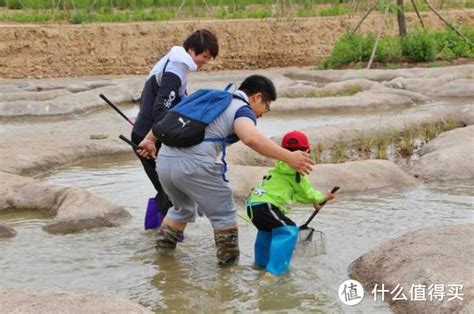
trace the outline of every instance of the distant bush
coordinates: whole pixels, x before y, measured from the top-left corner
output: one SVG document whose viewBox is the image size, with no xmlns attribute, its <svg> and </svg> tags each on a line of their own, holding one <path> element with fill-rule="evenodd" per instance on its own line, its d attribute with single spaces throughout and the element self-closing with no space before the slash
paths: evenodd
<svg viewBox="0 0 474 314">
<path fill-rule="evenodd" d="M 272 16 L 270 10 L 263 8 L 259 8 L 250 12 L 248 12 L 248 17 L 251 18 L 264 18 Z"/>
<path fill-rule="evenodd" d="M 85 18 L 85 16 L 80 13 L 76 13 L 71 16 L 70 21 L 73 24 L 80 24 L 84 22 Z"/>
<path fill-rule="evenodd" d="M 336 5 L 335 5 L 328 8 L 320 10 L 318 15 L 323 16 L 332 16 L 343 15 L 349 13 L 351 10 L 348 8 L 342 6 Z"/>
<path fill-rule="evenodd" d="M 323 68 L 330 68 L 339 67 L 345 64 L 353 62 L 363 61 L 367 61 L 370 57 L 372 47 L 375 42 L 375 36 L 371 34 L 364 36 L 360 34 L 354 34 L 351 38 L 349 33 L 345 33 L 341 39 L 337 41 L 328 59 L 323 63 Z"/>
<path fill-rule="evenodd" d="M 422 29 L 418 29 L 403 37 L 401 42 L 402 46 L 402 53 L 409 58 L 414 61 L 430 62 L 435 60 L 437 51 L 437 46 L 436 41 L 432 32 Z"/>
<path fill-rule="evenodd" d="M 375 57 L 375 61 L 380 62 L 391 62 L 396 61 L 400 59 L 402 55 L 402 51 L 401 44 L 399 39 L 394 37 L 385 37 L 380 40 L 376 53 Z"/>
<path fill-rule="evenodd" d="M 468 44 L 465 40 L 451 29 L 447 28 L 442 31 L 435 33 L 434 36 L 439 53 L 439 57 L 444 60 L 451 60 L 455 58 L 462 57 L 474 57 L 474 52 L 473 47 Z M 471 43 L 474 39 L 474 32 L 467 28 L 460 30 L 469 38 L 470 36 Z"/>
<path fill-rule="evenodd" d="M 23 6 L 19 0 L 6 0 L 6 5 L 8 9 L 19 10 L 23 8 Z"/>
<path fill-rule="evenodd" d="M 401 61 L 402 57 L 407 57 L 409 60 L 417 62 L 432 62 L 436 60 L 452 60 L 461 57 L 474 58 L 474 47 L 467 42 L 452 29 L 447 28 L 436 32 L 431 30 L 417 29 L 411 32 L 401 39 L 398 37 L 387 36 L 382 38 L 379 43 L 374 59 L 377 62 L 391 63 Z M 322 69 L 337 68 L 345 64 L 356 63 L 355 67 L 360 67 L 360 62 L 368 61 L 375 42 L 375 35 L 371 33 L 364 35 L 357 33 L 350 37 L 347 32 L 337 41 L 330 55 L 318 68 Z M 471 42 L 474 42 L 474 27 L 466 27 L 460 30 Z"/>
</svg>

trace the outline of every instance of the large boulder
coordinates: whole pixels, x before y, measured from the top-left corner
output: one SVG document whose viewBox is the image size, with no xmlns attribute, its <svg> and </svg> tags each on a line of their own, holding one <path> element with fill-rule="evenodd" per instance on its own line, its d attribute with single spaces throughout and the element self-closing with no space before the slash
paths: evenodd
<svg viewBox="0 0 474 314">
<path fill-rule="evenodd" d="M 0 222 L 0 239 L 3 238 L 10 238 L 15 236 L 16 235 L 16 231 L 11 227 L 5 224 L 1 221 Z"/>
<path fill-rule="evenodd" d="M 352 192 L 362 192 L 370 190 L 389 188 L 403 188 L 415 185 L 417 181 L 415 178 L 409 175 L 392 162 L 384 160 L 369 160 L 363 161 L 348 162 L 343 164 L 320 164 L 315 166 L 309 178 L 314 187 L 322 191 L 327 191 L 336 185 L 341 187 L 341 192 L 349 193 Z M 229 177 L 233 192 L 234 198 L 238 201 L 244 200 L 248 195 L 250 191 L 263 177 L 270 167 L 263 167 L 241 166 L 233 165 L 229 167 Z"/>
<path fill-rule="evenodd" d="M 449 131 L 442 134 L 437 138 L 425 145 L 419 152 L 421 157 L 415 163 L 410 172 L 427 181 L 443 181 L 459 179 L 470 179 L 474 178 L 474 126 L 467 126 L 469 127 L 460 128 Z"/>
<path fill-rule="evenodd" d="M 0 299 L 1 309 L 3 313 L 125 313 L 134 313 L 138 314 L 145 313 L 154 313 L 143 306 L 114 295 L 110 295 L 101 293 L 75 293 L 71 292 L 63 293 L 52 293 L 15 289 L 0 289 Z"/>
<path fill-rule="evenodd" d="M 393 300 L 395 294 L 385 293 L 385 299 L 396 313 L 474 313 L 474 279 L 472 272 L 474 265 L 474 224 L 465 224 L 439 227 L 424 229 L 408 233 L 398 238 L 387 241 L 355 260 L 349 267 L 349 276 L 362 283 L 366 291 L 372 291 L 376 283 L 379 289 L 383 283 L 385 288 L 391 292 L 399 285 L 403 288 L 402 292 L 408 300 Z M 410 291 L 412 285 L 424 285 L 426 301 L 420 300 L 412 301 Z M 429 291 L 431 285 L 437 285 L 447 294 L 439 302 L 430 300 Z M 453 297 L 454 289 L 452 285 L 464 285 L 461 292 L 463 301 L 458 299 L 447 301 Z"/>
<path fill-rule="evenodd" d="M 90 192 L 80 188 L 63 187 L 45 184 L 32 179 L 10 174 L 0 172 L 0 193 L 2 197 L 0 200 L 0 210 L 40 210 L 53 217 L 52 221 L 42 228 L 51 233 L 71 233 L 93 228 L 104 227 L 112 227 L 119 226 L 126 222 L 131 216 L 124 208 L 113 204 L 106 200 Z"/>
</svg>

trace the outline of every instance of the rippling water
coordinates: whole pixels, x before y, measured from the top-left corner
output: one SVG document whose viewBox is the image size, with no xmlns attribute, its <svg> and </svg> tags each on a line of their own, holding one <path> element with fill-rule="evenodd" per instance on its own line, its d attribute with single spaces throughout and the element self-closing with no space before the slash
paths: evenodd
<svg viewBox="0 0 474 314">
<path fill-rule="evenodd" d="M 241 260 L 238 266 L 222 269 L 217 266 L 211 226 L 204 217 L 188 227 L 185 240 L 173 254 L 159 257 L 154 249 L 153 232 L 143 231 L 143 218 L 147 198 L 154 193 L 136 160 L 127 158 L 94 160 L 51 174 L 42 180 L 52 184 L 83 187 L 125 207 L 134 217 L 123 227 L 99 229 L 70 235 L 51 235 L 41 230 L 48 218 L 35 212 L 1 213 L 0 218 L 15 228 L 18 234 L 15 238 L 0 241 L 0 283 L 2 287 L 25 288 L 54 291 L 100 291 L 118 294 L 155 310 L 194 311 L 259 311 L 263 310 L 293 312 L 309 311 L 339 313 L 365 312 L 390 313 L 388 306 L 380 302 L 374 302 L 370 295 L 356 307 L 345 306 L 337 298 L 337 288 L 347 277 L 347 267 L 353 260 L 382 242 L 416 229 L 441 225 L 473 222 L 473 186 L 468 182 L 448 183 L 418 186 L 409 190 L 390 190 L 345 196 L 343 181 L 337 200 L 328 204 L 313 221 L 313 226 L 326 234 L 326 255 L 298 256 L 293 260 L 291 272 L 277 283 L 262 279 L 260 271 L 252 267 L 255 229 L 241 220 L 240 229 Z M 310 209 L 296 208 L 290 216 L 300 224 L 312 213 Z"/>
</svg>

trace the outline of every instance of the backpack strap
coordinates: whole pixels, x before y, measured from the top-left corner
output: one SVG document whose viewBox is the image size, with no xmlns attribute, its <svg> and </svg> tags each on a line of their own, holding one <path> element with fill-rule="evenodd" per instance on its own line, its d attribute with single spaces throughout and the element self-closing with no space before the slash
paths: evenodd
<svg viewBox="0 0 474 314">
<path fill-rule="evenodd" d="M 228 182 L 230 181 L 226 178 L 226 174 L 228 167 L 227 168 L 226 155 L 226 146 L 227 146 L 226 142 L 224 138 L 207 138 L 203 140 L 205 141 L 203 142 L 210 142 L 219 143 L 221 144 L 222 152 L 221 160 L 223 164 L 223 166 L 221 172 L 221 176 L 223 180 L 223 181 Z"/>
<path fill-rule="evenodd" d="M 159 87 L 160 85 L 161 87 L 161 80 L 165 72 L 167 66 L 169 62 L 169 60 L 168 58 L 163 68 L 158 74 L 156 77 L 156 81 Z"/>
<path fill-rule="evenodd" d="M 226 182 L 229 182 L 225 175 L 228 169 L 226 159 L 225 160 L 226 154 L 226 147 L 227 145 L 226 138 L 206 138 L 202 141 L 205 142 L 210 142 L 219 143 L 221 144 L 222 152 L 221 160 L 223 164 L 222 170 L 221 171 L 221 175 L 222 179 Z M 249 102 L 241 96 L 233 94 L 233 98 L 236 98 L 244 102 L 248 105 L 250 106 Z M 230 88 L 231 87 L 228 87 L 233 85 L 233 83 L 229 83 L 226 88 L 226 89 Z"/>
<path fill-rule="evenodd" d="M 233 85 L 234 87 L 234 83 L 228 83 L 224 89 L 224 91 L 229 91 L 230 90 Z"/>
</svg>

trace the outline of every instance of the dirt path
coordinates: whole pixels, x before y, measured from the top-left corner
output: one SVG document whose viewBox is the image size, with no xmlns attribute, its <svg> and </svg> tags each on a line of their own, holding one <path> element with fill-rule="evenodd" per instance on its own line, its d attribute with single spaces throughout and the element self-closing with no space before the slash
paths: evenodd
<svg viewBox="0 0 474 314">
<path fill-rule="evenodd" d="M 219 37 L 221 48 L 220 56 L 206 68 L 210 70 L 237 69 L 313 65 L 315 61 L 328 55 L 333 44 L 346 29 L 354 27 L 360 18 L 359 16 L 345 17 L 312 18 L 289 20 L 215 20 L 129 23 L 125 24 L 97 24 L 75 25 L 48 24 L 40 25 L 0 25 L 0 76 L 4 78 L 20 78 L 69 77 L 110 74 L 146 74 L 157 59 L 172 45 L 181 44 L 183 39 L 193 30 L 204 27 L 212 29 Z M 447 17 L 458 25 L 474 25 L 474 10 L 463 10 L 446 13 Z M 372 15 L 364 22 L 363 31 L 376 30 L 380 21 L 380 16 Z M 436 27 L 442 27 L 441 21 L 430 13 L 423 13 L 424 24 Z M 416 16 L 412 14 L 407 14 L 408 25 L 417 24 Z M 397 30 L 394 16 L 387 30 L 392 33 Z"/>
</svg>

